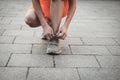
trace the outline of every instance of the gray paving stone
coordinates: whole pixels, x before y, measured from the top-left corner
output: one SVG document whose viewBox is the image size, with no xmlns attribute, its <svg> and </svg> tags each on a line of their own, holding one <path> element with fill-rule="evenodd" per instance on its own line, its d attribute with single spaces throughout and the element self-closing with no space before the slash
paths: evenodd
<svg viewBox="0 0 120 80">
<path fill-rule="evenodd" d="M 67 38 L 64 40 L 60 40 L 60 45 L 66 45 L 75 44 L 79 44 L 77 45 L 82 44 L 83 44 L 81 40 L 79 39 L 81 38 Z"/>
<path fill-rule="evenodd" d="M 8 25 L 4 24 L 6 25 L 0 25 L 0 29 L 13 30 L 20 30 L 21 26 L 22 25 Z"/>
<path fill-rule="evenodd" d="M 39 45 L 33 45 L 32 52 L 32 54 L 46 54 L 47 45 L 45 44 L 41 44 Z"/>
<path fill-rule="evenodd" d="M 120 55 L 120 46 L 106 46 L 111 53 L 113 55 L 117 55 L 115 56 Z"/>
<path fill-rule="evenodd" d="M 26 80 L 27 68 L 23 68 L 9 67 L 0 67 L 0 80 Z"/>
<path fill-rule="evenodd" d="M 115 38 L 120 37 L 120 33 L 118 32 L 95 32 L 96 37 L 111 37 Z"/>
<path fill-rule="evenodd" d="M 2 18 L 4 17 L 0 17 L 0 20 L 4 19 Z"/>
<path fill-rule="evenodd" d="M 72 53 L 75 54 L 86 54 L 99 55 L 110 55 L 109 51 L 107 50 L 105 46 L 71 46 Z"/>
<path fill-rule="evenodd" d="M 39 28 L 38 30 L 40 31 L 35 31 L 35 33 L 34 37 L 40 37 L 41 38 L 42 37 L 42 33 L 43 33 L 42 29 Z"/>
<path fill-rule="evenodd" d="M 33 33 L 33 31 L 21 30 L 6 30 L 3 35 L 7 35 L 20 36 L 33 36 L 34 31 Z"/>
<path fill-rule="evenodd" d="M 0 20 L 0 24 L 10 24 L 11 20 Z M 1 17 L 1 13 L 0 15 Z"/>
<path fill-rule="evenodd" d="M 11 58 L 9 64 L 8 62 L 8 66 L 16 66 L 29 67 L 53 67 L 53 56 L 45 55 L 40 55 L 26 54 L 13 54 Z"/>
<path fill-rule="evenodd" d="M 24 20 L 20 21 L 22 20 L 12 20 L 10 24 L 25 24 Z"/>
<path fill-rule="evenodd" d="M 36 44 L 41 43 L 48 43 L 48 41 L 46 40 L 42 40 L 41 38 L 37 37 L 26 37 L 28 36 L 24 37 L 23 36 L 21 37 L 16 37 L 15 41 L 13 42 L 16 43 L 31 43 L 32 45 L 32 43 Z"/>
<path fill-rule="evenodd" d="M 113 69 L 99 68 L 86 68 L 82 69 L 83 68 L 79 69 L 79 73 L 81 77 L 81 80 L 120 80 L 120 69 Z"/>
<path fill-rule="evenodd" d="M 60 46 L 61 49 L 62 51 L 63 56 L 65 54 L 72 54 L 69 46 L 61 45 Z"/>
<path fill-rule="evenodd" d="M 0 43 L 3 43 L 1 44 L 6 43 L 12 43 L 15 37 L 11 36 L 0 36 Z"/>
<path fill-rule="evenodd" d="M 15 17 L 17 15 L 14 14 L 2 13 L 0 15 L 2 17 Z M 10 21 L 9 20 L 5 21 L 7 20 L 3 20 L 1 23 L 1 25 L 3 21 L 6 25 L 8 21 L 9 23 Z M 2 12 L 4 12 L 3 10 Z"/>
<path fill-rule="evenodd" d="M 119 45 L 111 38 L 83 38 L 83 42 L 86 44 L 91 45 Z"/>
<path fill-rule="evenodd" d="M 84 38 L 89 37 L 87 38 L 92 37 L 96 37 L 94 33 L 89 31 L 88 33 L 88 31 L 84 32 L 76 31 L 75 32 L 71 31 L 72 32 L 68 32 L 68 37 L 86 37 Z M 72 29 L 73 29 L 73 28 L 72 27 Z"/>
<path fill-rule="evenodd" d="M 4 19 L 1 20 L 12 20 L 16 21 L 14 20 L 19 21 L 17 20 L 21 21 L 25 21 L 24 20 L 23 18 L 15 17 L 16 16 L 12 17 L 14 16 L 9 17 L 11 16 L 6 17 L 8 16 L 2 18 Z M 16 14 L 16 12 L 9 12 L 9 14 Z M 5 12 L 5 14 L 6 14 L 6 13 Z M 22 13 L 21 12 L 21 14 L 22 14 Z"/>
<path fill-rule="evenodd" d="M 120 56 L 97 56 L 97 58 L 101 66 L 101 67 L 114 68 L 120 68 Z"/>
<path fill-rule="evenodd" d="M 0 30 L 0 35 L 2 35 L 5 30 Z"/>
<path fill-rule="evenodd" d="M 8 60 L 10 56 L 10 54 L 8 54 L 0 53 L 0 66 L 5 66 L 6 65 Z"/>
<path fill-rule="evenodd" d="M 120 45 L 120 38 L 115 38 L 114 40 Z"/>
<path fill-rule="evenodd" d="M 77 75 L 77 70 L 76 69 L 68 68 L 31 68 L 29 73 L 28 80 L 80 80 L 78 74 Z"/>
<path fill-rule="evenodd" d="M 55 56 L 55 61 L 56 67 L 99 67 L 99 66 L 94 56 L 88 56 L 74 55 L 61 55 L 59 56 Z"/>
<path fill-rule="evenodd" d="M 31 51 L 31 49 L 32 45 L 28 45 L 16 44 L 0 44 L 0 53 L 30 53 Z"/>
</svg>

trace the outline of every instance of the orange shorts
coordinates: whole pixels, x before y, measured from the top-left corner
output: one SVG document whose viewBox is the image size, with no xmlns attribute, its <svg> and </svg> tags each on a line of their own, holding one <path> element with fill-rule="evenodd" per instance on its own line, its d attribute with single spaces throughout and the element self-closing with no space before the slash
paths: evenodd
<svg viewBox="0 0 120 80">
<path fill-rule="evenodd" d="M 40 0 L 41 7 L 44 15 L 46 18 L 50 19 L 50 0 Z M 64 8 L 63 17 L 65 17 L 67 15 L 69 6 L 68 4 L 68 0 L 65 0 L 64 6 L 65 4 Z M 31 6 L 30 5 L 29 10 L 34 10 L 33 6 Z"/>
</svg>

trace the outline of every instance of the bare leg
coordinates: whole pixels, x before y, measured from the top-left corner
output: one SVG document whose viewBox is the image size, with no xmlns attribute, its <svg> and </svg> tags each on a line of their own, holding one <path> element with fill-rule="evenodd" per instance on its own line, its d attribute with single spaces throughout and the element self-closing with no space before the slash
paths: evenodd
<svg viewBox="0 0 120 80">
<path fill-rule="evenodd" d="M 37 27 L 41 25 L 41 24 L 37 16 L 34 11 L 35 10 L 28 10 L 25 16 L 25 20 L 26 24 L 30 25 L 28 26 L 35 28 L 33 27 Z"/>
<path fill-rule="evenodd" d="M 28 25 L 33 28 L 41 26 L 41 24 L 35 12 L 33 11 L 35 10 L 28 10 L 25 16 L 25 23 Z M 47 23 L 51 26 L 51 21 L 47 19 L 46 18 Z M 43 35 L 42 38 L 42 39 L 47 40 Z"/>
<path fill-rule="evenodd" d="M 51 12 L 51 20 L 52 26 L 51 26 L 53 29 L 55 36 L 58 31 L 62 18 L 64 6 L 64 1 L 62 0 L 51 0 L 51 5 L 50 8 L 51 6 L 50 12 L 51 10 L 50 14 Z M 55 38 L 54 38 L 49 42 L 46 53 L 51 54 L 61 54 L 62 53 L 61 49 L 60 49 L 58 44 L 59 42 L 59 40 Z"/>
<path fill-rule="evenodd" d="M 63 13 L 64 7 L 64 1 L 62 0 L 51 0 L 51 4 L 50 9 L 51 19 L 52 27 L 54 31 L 55 36 L 59 28 L 61 21 Z"/>
</svg>

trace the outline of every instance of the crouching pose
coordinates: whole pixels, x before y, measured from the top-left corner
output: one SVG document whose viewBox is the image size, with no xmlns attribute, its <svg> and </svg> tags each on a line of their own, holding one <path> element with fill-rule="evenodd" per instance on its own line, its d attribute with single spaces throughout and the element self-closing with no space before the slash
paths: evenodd
<svg viewBox="0 0 120 80">
<path fill-rule="evenodd" d="M 42 26 L 43 30 L 43 39 L 45 39 L 49 41 L 49 42 L 46 53 L 53 54 L 58 54 L 62 53 L 61 49 L 59 47 L 58 42 L 59 44 L 59 39 L 63 39 L 63 40 L 65 39 L 67 35 L 67 31 L 72 18 L 75 12 L 76 8 L 76 0 L 32 0 L 32 6 L 30 6 L 25 16 L 25 20 L 26 24 L 27 24 L 31 27 L 35 27 Z M 60 28 L 61 21 L 63 17 L 65 17 L 66 15 L 66 19 L 63 25 Z"/>
</svg>

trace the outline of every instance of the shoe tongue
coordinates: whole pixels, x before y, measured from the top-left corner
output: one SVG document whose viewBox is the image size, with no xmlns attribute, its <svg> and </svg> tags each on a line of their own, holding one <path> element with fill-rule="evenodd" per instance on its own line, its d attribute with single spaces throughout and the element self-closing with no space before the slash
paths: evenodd
<svg viewBox="0 0 120 80">
<path fill-rule="evenodd" d="M 58 39 L 52 39 L 50 42 L 51 45 L 58 45 Z"/>
</svg>

